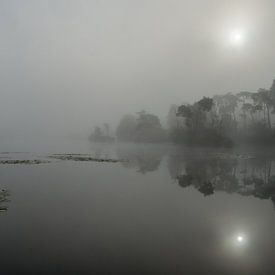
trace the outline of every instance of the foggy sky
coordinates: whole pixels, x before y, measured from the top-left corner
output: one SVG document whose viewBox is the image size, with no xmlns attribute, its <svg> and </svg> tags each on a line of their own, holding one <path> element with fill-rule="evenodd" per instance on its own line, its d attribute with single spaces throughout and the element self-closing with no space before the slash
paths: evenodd
<svg viewBox="0 0 275 275">
<path fill-rule="evenodd" d="M 201 96 L 248 90 L 256 91 L 259 87 L 269 88 L 275 75 L 275 0 L 241 1 L 206 0 L 196 1 L 171 0 L 0 0 L 0 75 L 1 79 L 0 122 L 0 138 L 15 136 L 30 137 L 87 134 L 96 123 L 108 122 L 115 125 L 123 113 L 134 113 L 144 109 L 165 118 L 170 105 L 199 99 Z M 224 36 L 226 31 L 240 27 L 246 30 L 245 44 L 238 49 L 228 45 Z"/>
</svg>

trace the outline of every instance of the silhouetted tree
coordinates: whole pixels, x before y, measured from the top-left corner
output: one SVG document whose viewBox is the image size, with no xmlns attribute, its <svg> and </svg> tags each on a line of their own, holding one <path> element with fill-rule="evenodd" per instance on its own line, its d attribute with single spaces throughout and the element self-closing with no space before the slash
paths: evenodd
<svg viewBox="0 0 275 275">
<path fill-rule="evenodd" d="M 117 128 L 116 133 L 117 136 L 120 141 L 134 141 L 135 139 L 137 123 L 137 120 L 135 116 L 133 115 L 124 115 L 121 119 Z"/>
<path fill-rule="evenodd" d="M 201 110 L 208 112 L 212 109 L 213 105 L 213 100 L 212 98 L 204 97 L 202 97 L 204 98 L 199 101 L 198 100 L 198 104 Z"/>
<path fill-rule="evenodd" d="M 90 141 L 97 142 L 113 142 L 114 140 L 114 138 L 109 136 L 109 126 L 106 122 L 104 125 L 104 127 L 105 131 L 102 130 L 101 127 L 97 126 L 94 128 L 94 130 L 90 136 Z"/>
<path fill-rule="evenodd" d="M 264 113 L 267 115 L 263 115 L 267 118 L 267 124 L 269 129 L 271 129 L 271 123 L 270 114 L 270 110 L 273 105 L 271 94 L 272 93 L 268 90 L 264 89 L 259 89 L 258 92 L 253 95 L 253 98 L 255 102 L 259 105 L 263 107 Z"/>
<path fill-rule="evenodd" d="M 159 118 L 155 115 L 144 112 L 146 111 L 137 112 L 137 116 L 127 115 L 122 118 L 119 125 L 117 129 L 117 133 L 118 139 L 123 141 L 144 142 L 160 142 L 165 140 L 166 136 L 165 130 L 162 127 Z"/>
<path fill-rule="evenodd" d="M 177 114 L 179 116 L 185 118 L 185 131 L 183 134 L 182 141 L 183 143 L 209 145 L 230 145 L 230 140 L 223 136 L 218 126 L 218 118 L 215 112 L 214 107 L 214 100 L 210 98 L 205 97 L 192 105 L 183 105 L 179 106 Z"/>
<path fill-rule="evenodd" d="M 159 118 L 155 115 L 146 113 L 145 111 L 142 111 L 138 113 L 137 123 L 136 132 L 136 141 L 141 142 L 156 142 L 163 141 L 165 137 L 165 134 L 160 122 Z"/>
</svg>

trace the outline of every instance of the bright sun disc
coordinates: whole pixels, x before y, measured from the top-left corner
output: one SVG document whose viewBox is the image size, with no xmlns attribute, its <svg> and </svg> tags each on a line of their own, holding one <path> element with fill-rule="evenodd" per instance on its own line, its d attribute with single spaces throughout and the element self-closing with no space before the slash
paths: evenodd
<svg viewBox="0 0 275 275">
<path fill-rule="evenodd" d="M 238 236 L 237 239 L 237 241 L 241 243 L 241 241 L 242 243 L 244 239 L 243 236 Z"/>
<path fill-rule="evenodd" d="M 232 32 L 231 30 L 229 37 L 229 41 L 232 46 L 241 46 L 244 42 L 244 34 L 242 30 L 233 30 Z"/>
</svg>

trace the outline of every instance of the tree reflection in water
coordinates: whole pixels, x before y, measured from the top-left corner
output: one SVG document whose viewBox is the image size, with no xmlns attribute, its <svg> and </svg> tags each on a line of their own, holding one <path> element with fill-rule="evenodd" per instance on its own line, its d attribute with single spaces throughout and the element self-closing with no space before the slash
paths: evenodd
<svg viewBox="0 0 275 275">
<path fill-rule="evenodd" d="M 171 177 L 177 180 L 179 186 L 184 187 L 192 186 L 205 195 L 205 196 L 214 194 L 215 191 L 224 191 L 230 193 L 237 193 L 246 196 L 254 196 L 263 199 L 270 199 L 275 204 L 275 173 L 274 168 L 275 160 L 269 157 L 241 158 L 243 157 L 225 158 L 218 157 L 214 158 L 203 158 L 176 156 L 170 156 L 168 162 L 168 166 Z"/>
<path fill-rule="evenodd" d="M 137 169 L 137 172 L 144 174 L 155 171 L 159 168 L 161 162 L 164 155 L 164 152 L 157 147 L 151 146 L 153 147 L 144 146 L 140 146 L 132 147 L 128 147 L 118 148 L 117 153 L 118 158 L 127 160 L 127 162 L 123 162 L 122 165 L 127 168 L 132 168 Z"/>
<path fill-rule="evenodd" d="M 5 203 L 10 201 L 9 198 L 10 194 L 7 190 L 3 189 L 1 190 L 0 191 L 0 212 L 4 212 L 8 210 L 8 208 L 5 204 Z"/>
<path fill-rule="evenodd" d="M 176 147 L 168 147 L 143 145 L 135 146 L 130 145 L 128 146 L 118 146 L 116 149 L 116 158 L 128 160 L 122 163 L 123 167 L 136 169 L 140 173 L 144 174 L 158 170 L 164 156 L 168 156 L 168 160 L 167 164 L 170 176 L 182 187 L 192 186 L 206 196 L 212 195 L 217 191 L 223 191 L 229 193 L 237 193 L 246 196 L 252 196 L 264 199 L 270 199 L 275 206 L 275 152 L 268 153 L 262 149 L 260 155 L 254 154 L 252 158 L 247 155 L 240 155 L 227 150 L 218 152 L 211 149 L 184 149 Z M 111 150 L 104 149 L 105 155 L 112 155 Z M 96 153 L 102 156 L 104 152 L 97 148 Z"/>
</svg>

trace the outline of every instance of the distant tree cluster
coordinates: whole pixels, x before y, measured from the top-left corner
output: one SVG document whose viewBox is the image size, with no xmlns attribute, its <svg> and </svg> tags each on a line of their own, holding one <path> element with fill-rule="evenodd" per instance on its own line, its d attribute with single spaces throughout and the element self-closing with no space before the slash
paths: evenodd
<svg viewBox="0 0 275 275">
<path fill-rule="evenodd" d="M 177 123 L 176 126 L 169 129 L 169 135 L 171 140 L 177 143 L 193 144 L 200 145 L 219 145 L 230 146 L 231 142 L 229 138 L 221 131 L 219 131 L 219 122 L 216 114 L 214 110 L 215 106 L 215 102 L 212 98 L 204 97 L 196 103 L 192 104 L 185 104 L 178 107 L 175 116 L 175 120 L 178 120 L 179 117 L 183 119 L 181 123 Z"/>
<path fill-rule="evenodd" d="M 157 116 L 143 111 L 139 112 L 135 115 L 123 115 L 116 130 L 116 136 L 119 141 L 128 142 L 133 142 L 154 143 L 168 141 L 190 145 L 223 146 L 229 147 L 236 143 L 240 142 L 261 144 L 275 144 L 275 79 L 270 89 L 260 89 L 256 92 L 243 91 L 235 94 L 229 93 L 212 97 L 204 97 L 198 101 L 192 104 L 172 105 L 168 113 L 167 120 L 167 129 L 163 128 Z M 96 127 L 90 137 L 91 141 L 109 142 L 115 140 L 110 135 L 109 125 L 107 123 L 102 127 Z"/>
<path fill-rule="evenodd" d="M 159 118 L 155 115 L 144 112 L 146 111 L 142 111 L 134 115 L 126 115 L 122 117 L 116 131 L 117 137 L 119 141 L 134 142 L 146 142 L 151 143 L 164 141 L 166 136 L 166 131 L 162 127 Z"/>
<path fill-rule="evenodd" d="M 176 108 L 172 106 L 169 112 L 168 117 L 169 135 L 171 140 L 178 143 L 224 146 L 230 146 L 235 142 L 268 143 L 275 143 L 275 131 L 273 122 L 275 110 L 275 79 L 270 89 L 260 89 L 256 92 L 240 92 L 236 94 L 228 93 L 224 95 L 217 95 L 212 98 L 205 97 L 192 105 L 188 104 L 184 104 Z M 179 118 L 184 119 L 179 124 Z"/>
<path fill-rule="evenodd" d="M 116 139 L 115 138 L 110 136 L 110 128 L 109 124 L 105 123 L 102 127 L 96 126 L 90 136 L 90 141 L 97 142 L 112 142 Z"/>
</svg>

